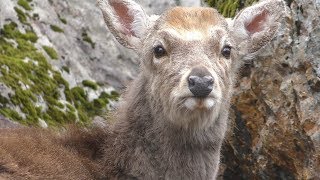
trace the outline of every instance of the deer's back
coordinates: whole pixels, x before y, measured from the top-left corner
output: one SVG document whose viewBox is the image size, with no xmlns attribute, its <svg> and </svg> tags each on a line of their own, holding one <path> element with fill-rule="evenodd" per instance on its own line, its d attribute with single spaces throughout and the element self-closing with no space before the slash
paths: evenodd
<svg viewBox="0 0 320 180">
<path fill-rule="evenodd" d="M 65 135 L 61 135 L 45 130 L 32 128 L 30 129 L 2 129 L 0 132 L 0 178 L 9 179 L 99 179 L 100 175 L 98 172 L 100 168 L 94 158 L 96 155 L 97 148 L 95 146 L 96 139 L 90 139 L 94 136 L 88 136 L 78 133 L 74 136 L 77 133 L 71 133 L 73 136 Z"/>
</svg>

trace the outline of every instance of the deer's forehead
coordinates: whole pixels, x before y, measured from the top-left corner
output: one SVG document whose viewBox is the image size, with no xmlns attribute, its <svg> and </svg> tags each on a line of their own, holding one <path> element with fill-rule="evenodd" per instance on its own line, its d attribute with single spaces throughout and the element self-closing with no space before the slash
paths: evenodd
<svg viewBox="0 0 320 180">
<path fill-rule="evenodd" d="M 209 8 L 202 8 L 188 7 L 190 8 L 182 7 L 177 7 L 168 11 L 164 15 L 162 19 L 162 24 L 160 28 L 166 31 L 172 35 L 185 40 L 197 40 L 206 39 L 214 34 L 217 29 L 220 33 L 227 30 L 227 24 L 225 20 L 215 9 Z"/>
</svg>

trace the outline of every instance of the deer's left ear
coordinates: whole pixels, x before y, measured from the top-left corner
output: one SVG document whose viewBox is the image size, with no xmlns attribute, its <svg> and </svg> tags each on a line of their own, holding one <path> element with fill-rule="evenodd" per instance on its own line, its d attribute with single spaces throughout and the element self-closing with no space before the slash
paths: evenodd
<svg viewBox="0 0 320 180">
<path fill-rule="evenodd" d="M 266 0 L 258 3 L 250 7 L 248 7 L 243 10 L 238 14 L 237 14 L 232 23 L 229 23 L 230 28 L 236 42 L 240 48 L 240 54 L 251 54 L 257 51 L 262 47 L 266 45 L 274 36 L 278 30 L 284 15 L 286 11 L 285 3 L 281 0 Z"/>
</svg>

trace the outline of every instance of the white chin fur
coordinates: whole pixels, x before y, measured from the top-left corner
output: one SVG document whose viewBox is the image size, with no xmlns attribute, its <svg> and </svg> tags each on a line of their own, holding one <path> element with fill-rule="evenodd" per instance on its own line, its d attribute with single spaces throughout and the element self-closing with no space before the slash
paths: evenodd
<svg viewBox="0 0 320 180">
<path fill-rule="evenodd" d="M 189 98 L 184 102 L 184 106 L 185 105 L 187 109 L 192 110 L 194 110 L 196 108 L 197 104 L 196 100 L 193 98 Z"/>
<path fill-rule="evenodd" d="M 214 108 L 213 107 L 215 104 L 215 100 L 211 98 L 207 98 L 200 100 L 202 99 L 191 98 L 189 98 L 185 100 L 184 104 L 187 109 L 191 110 L 195 110 L 197 108 L 201 108 L 199 109 L 203 108 L 208 109 Z"/>
<path fill-rule="evenodd" d="M 215 101 L 214 100 L 210 98 L 206 98 L 204 102 L 204 106 L 208 109 L 210 109 L 215 105 Z"/>
</svg>

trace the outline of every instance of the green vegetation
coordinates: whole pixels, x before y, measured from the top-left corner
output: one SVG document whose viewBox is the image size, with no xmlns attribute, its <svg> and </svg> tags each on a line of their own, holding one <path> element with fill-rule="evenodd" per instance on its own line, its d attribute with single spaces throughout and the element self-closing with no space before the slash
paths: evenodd
<svg viewBox="0 0 320 180">
<path fill-rule="evenodd" d="M 89 37 L 87 32 L 85 31 L 83 31 L 82 36 L 83 41 L 89 42 L 88 43 L 92 46 L 90 47 L 95 48 L 95 44 L 90 37 Z"/>
<path fill-rule="evenodd" d="M 219 0 L 206 0 L 207 3 L 212 7 L 216 8 L 223 16 L 228 17 L 234 17 L 236 13 L 236 12 L 245 7 L 249 6 L 255 2 L 258 0 L 255 0 Z"/>
<path fill-rule="evenodd" d="M 59 33 L 63 33 L 64 32 L 63 29 L 62 29 L 59 27 L 55 25 L 50 25 L 50 28 L 54 31 Z"/>
<path fill-rule="evenodd" d="M 43 48 L 49 56 L 51 59 L 56 59 L 57 60 L 58 59 L 58 55 L 56 51 L 51 47 L 47 46 L 42 46 Z"/>
<path fill-rule="evenodd" d="M 23 24 L 27 24 L 27 15 L 23 12 L 24 11 L 18 8 L 19 7 L 14 7 L 15 12 L 16 11 L 19 21 Z"/>
<path fill-rule="evenodd" d="M 89 87 L 94 90 L 97 90 L 98 88 L 98 84 L 92 81 L 88 80 L 83 80 L 82 82 L 83 86 L 88 87 Z"/>
<path fill-rule="evenodd" d="M 116 100 L 119 94 L 113 92 L 112 94 L 102 93 L 100 97 L 90 102 L 84 89 L 80 87 L 76 87 L 70 88 L 68 84 L 59 71 L 54 70 L 43 54 L 33 45 L 38 39 L 37 35 L 33 32 L 31 28 L 24 33 L 19 31 L 16 23 L 11 22 L 5 25 L 0 30 L 0 83 L 4 84 L 14 92 L 9 99 L 0 95 L 0 114 L 26 125 L 38 125 L 38 120 L 42 119 L 50 126 L 58 126 L 78 120 L 79 123 L 85 125 L 89 123 L 92 116 L 98 115 L 106 111 L 106 106 L 111 99 Z M 44 47 L 43 47 L 50 57 L 54 59 L 59 55 L 52 49 Z M 96 86 L 89 82 L 83 82 L 88 86 L 95 88 Z M 66 99 L 63 99 L 62 93 L 65 95 Z"/>
<path fill-rule="evenodd" d="M 29 11 L 32 10 L 32 9 L 29 4 L 30 0 L 29 2 L 25 0 L 18 0 L 18 5 L 19 5 L 24 8 L 24 9 Z"/>
<path fill-rule="evenodd" d="M 38 13 L 34 13 L 32 17 L 33 20 L 39 20 L 40 18 L 39 14 Z"/>
<path fill-rule="evenodd" d="M 62 66 L 62 70 L 63 70 L 69 74 L 70 74 L 70 68 L 66 66 Z"/>
<path fill-rule="evenodd" d="M 3 29 L 0 30 L 1 34 L 10 39 L 14 39 L 16 38 L 21 39 L 35 43 L 38 39 L 37 35 L 32 31 L 25 31 L 27 32 L 23 34 L 19 32 L 16 28 L 17 28 L 17 24 L 13 22 L 12 22 L 9 24 L 5 25 Z"/>
<path fill-rule="evenodd" d="M 58 14 L 57 14 L 59 19 L 62 23 L 67 24 L 67 20 L 64 18 L 63 18 Z"/>
</svg>

